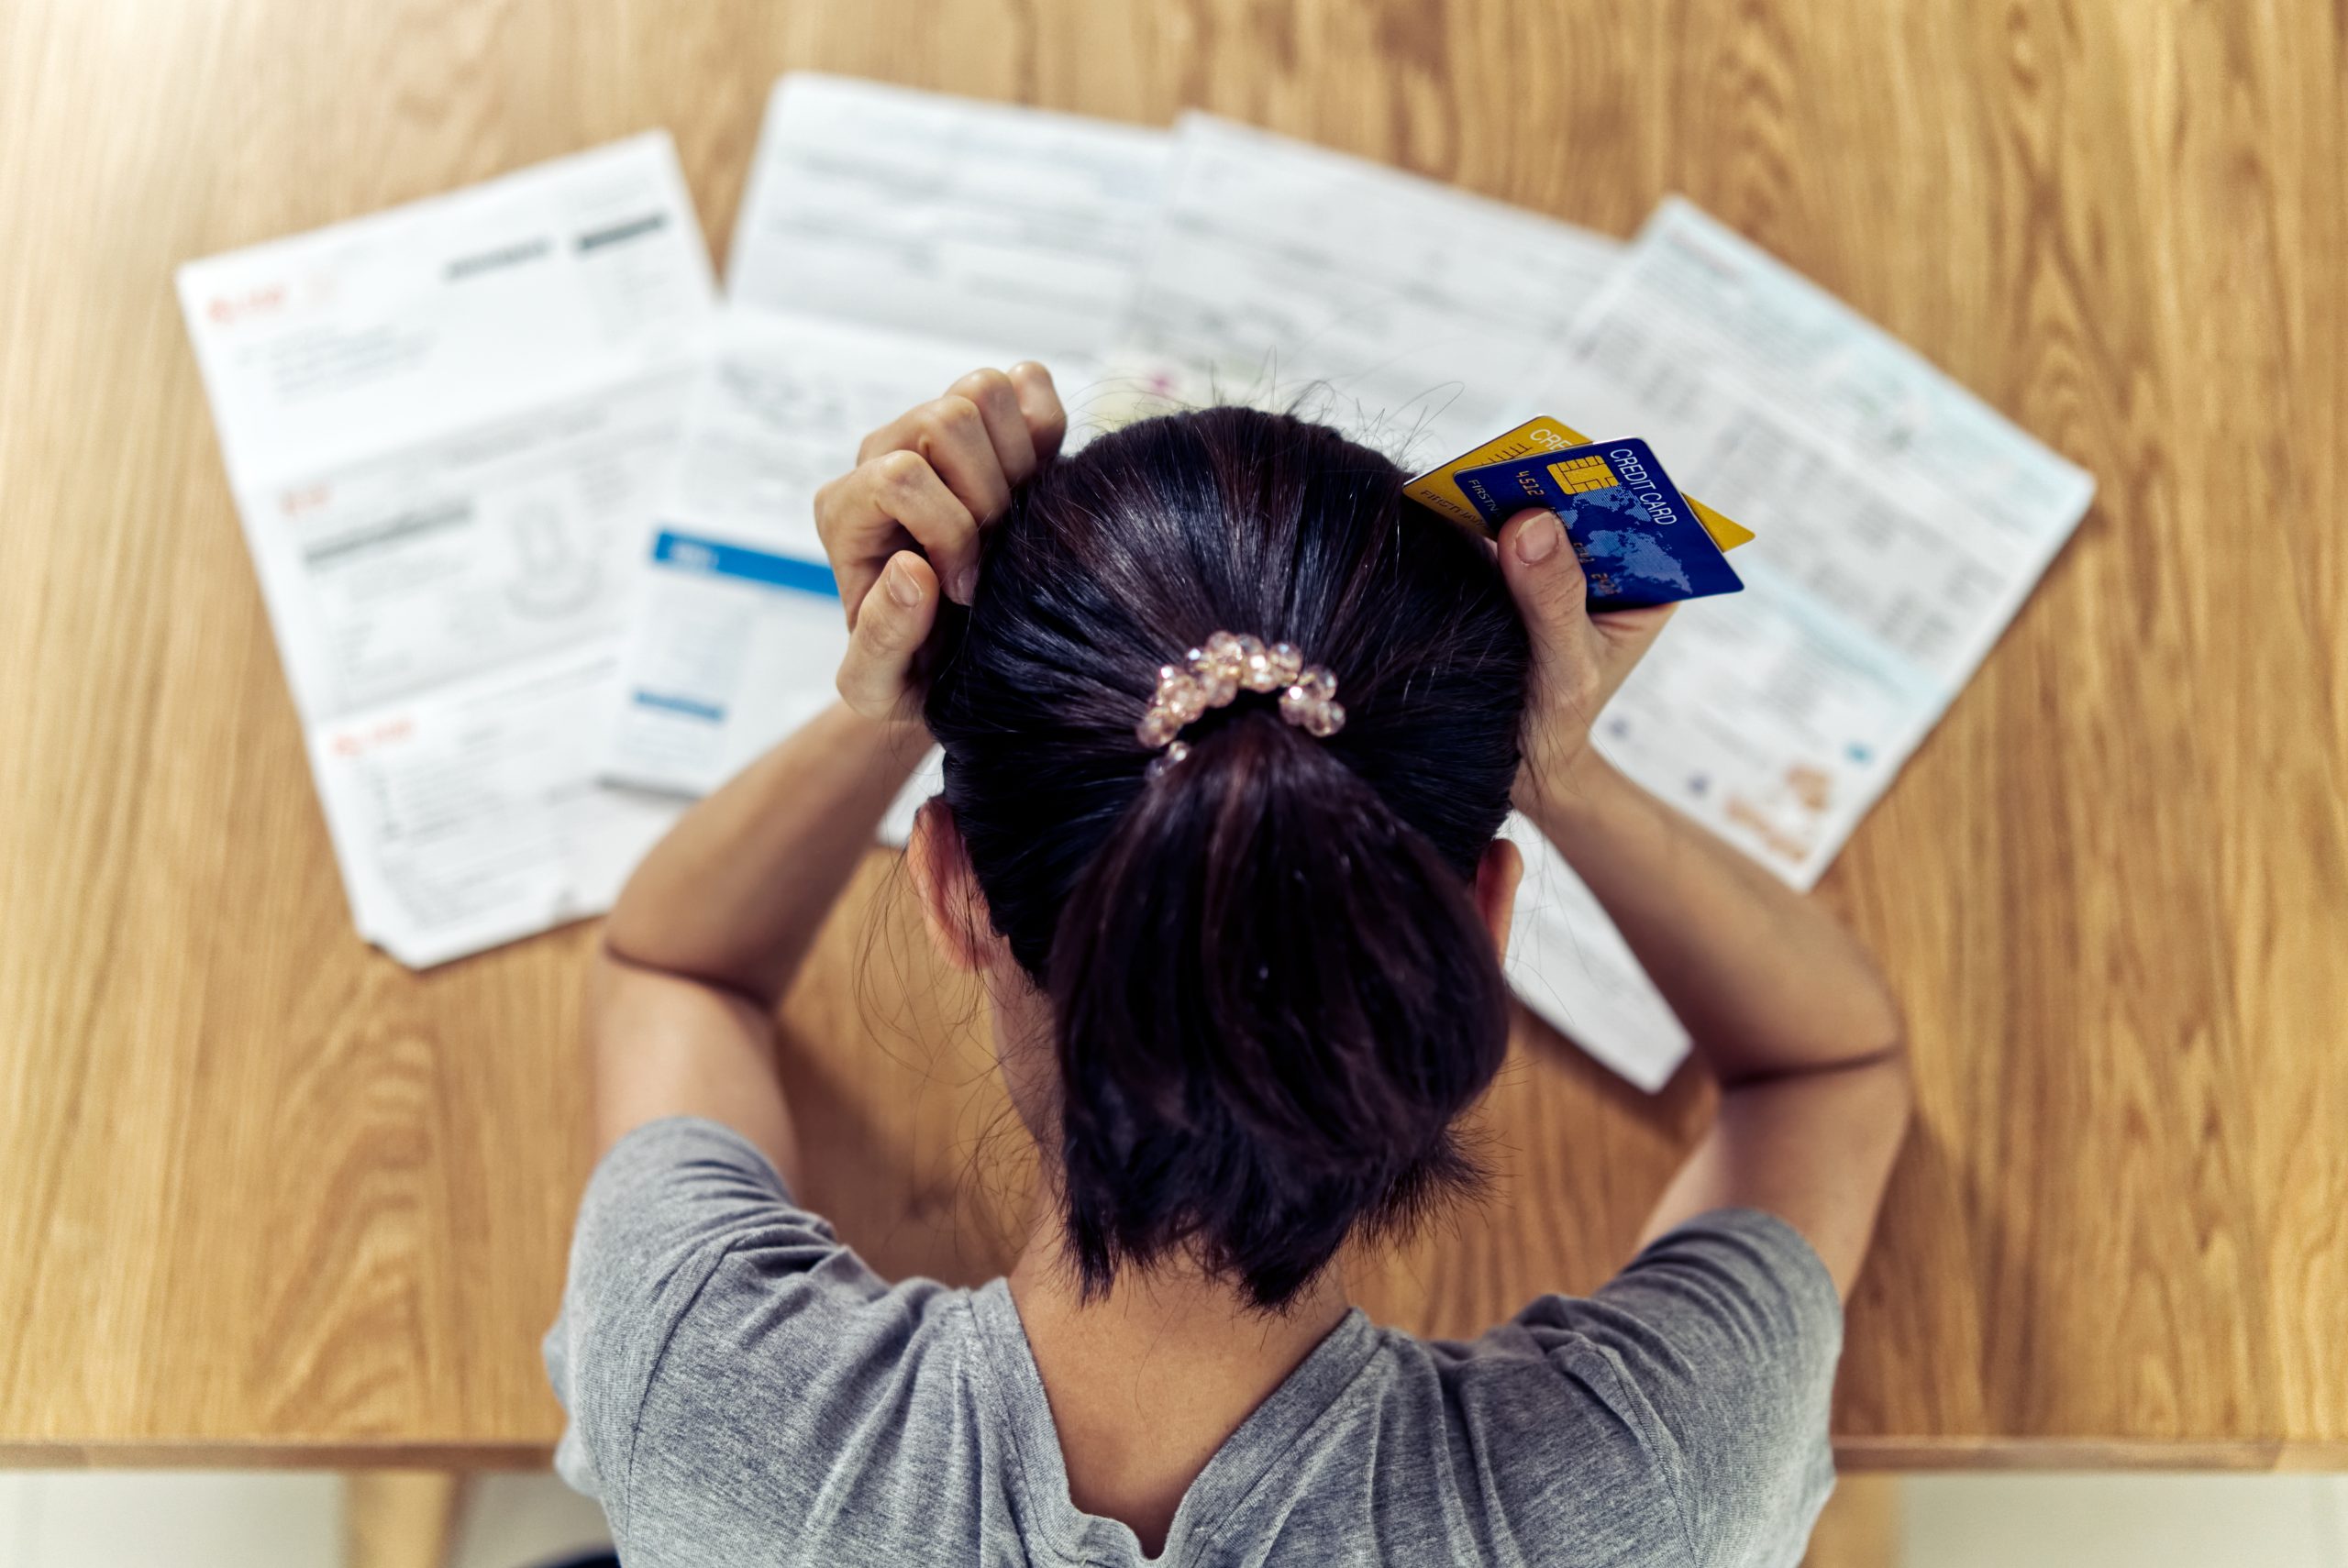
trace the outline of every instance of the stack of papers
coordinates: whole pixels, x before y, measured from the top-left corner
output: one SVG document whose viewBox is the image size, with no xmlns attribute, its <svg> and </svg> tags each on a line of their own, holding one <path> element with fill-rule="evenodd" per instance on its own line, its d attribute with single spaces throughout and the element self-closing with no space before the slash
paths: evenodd
<svg viewBox="0 0 2348 1568">
<path fill-rule="evenodd" d="M 1654 444 L 1678 480 L 1760 533 L 1736 560 L 1747 591 L 1689 604 L 1600 720 L 1597 743 L 1626 773 L 1799 888 L 1813 882 L 1979 662 L 2087 507 L 2093 482 L 1859 316 L 1684 202 L 1667 201 L 1630 245 L 1419 178 L 1199 114 L 1166 132 L 820 76 L 786 76 L 771 97 L 720 303 L 665 135 L 639 138 L 454 195 L 183 269 L 181 292 L 360 932 L 407 963 L 427 965 L 600 910 L 681 799 L 706 792 L 828 702 L 846 624 L 811 519 L 814 491 L 853 465 L 858 438 L 979 365 L 1047 361 L 1072 408 L 1072 438 L 1135 413 L 1213 399 L 1297 409 L 1420 468 L 1539 414 Z M 1572 870 L 1519 821 L 1529 867 L 1509 969 L 1525 1001 L 1634 1083 L 1656 1088 L 1688 1052 L 1686 1034 Z M 936 787 L 934 772 L 910 785 L 887 833 Z"/>
</svg>

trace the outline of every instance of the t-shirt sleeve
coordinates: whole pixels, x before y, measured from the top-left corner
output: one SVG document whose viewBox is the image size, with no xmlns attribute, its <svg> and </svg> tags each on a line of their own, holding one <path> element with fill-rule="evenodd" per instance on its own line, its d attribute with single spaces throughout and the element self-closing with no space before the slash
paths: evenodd
<svg viewBox="0 0 2348 1568">
<path fill-rule="evenodd" d="M 557 1450 L 557 1468 L 573 1487 L 602 1499 L 617 1530 L 623 1529 L 627 1474 L 644 1400 L 673 1339 L 724 1260 L 741 1250 L 757 1249 L 762 1275 L 790 1289 L 859 1303 L 881 1295 L 886 1287 L 819 1216 L 797 1206 L 778 1172 L 747 1139 L 718 1123 L 677 1117 L 631 1130 L 606 1153 L 591 1177 L 578 1213 L 560 1314 L 543 1342 L 544 1363 L 570 1421 Z"/>
<path fill-rule="evenodd" d="M 1724 1209 L 1697 1217 L 1662 1236 L 1589 1299 L 1543 1297 L 1515 1320 L 1552 1360 L 1600 1395 L 1653 1455 L 1678 1506 L 1692 1560 L 1707 1568 L 1793 1568 L 1833 1482 L 1828 1419 L 1844 1323 L 1839 1296 L 1825 1265 L 1798 1231 L 1778 1217 L 1751 1209 Z"/>
</svg>

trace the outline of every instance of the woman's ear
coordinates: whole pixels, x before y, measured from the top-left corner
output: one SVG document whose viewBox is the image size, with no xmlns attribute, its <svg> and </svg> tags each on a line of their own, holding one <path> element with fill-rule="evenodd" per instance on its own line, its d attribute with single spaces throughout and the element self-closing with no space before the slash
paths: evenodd
<svg viewBox="0 0 2348 1568">
<path fill-rule="evenodd" d="M 1479 913 L 1490 934 L 1497 953 L 1505 960 L 1512 923 L 1513 907 L 1523 870 L 1523 861 L 1516 845 L 1505 838 L 1497 838 L 1489 845 L 1479 861 L 1475 877 L 1474 898 Z"/>
<path fill-rule="evenodd" d="M 907 862 L 917 889 L 925 925 L 940 954 L 955 967 L 972 973 L 986 970 L 993 955 L 991 926 L 951 812 L 940 799 L 932 799 L 918 809 L 907 846 Z"/>
</svg>

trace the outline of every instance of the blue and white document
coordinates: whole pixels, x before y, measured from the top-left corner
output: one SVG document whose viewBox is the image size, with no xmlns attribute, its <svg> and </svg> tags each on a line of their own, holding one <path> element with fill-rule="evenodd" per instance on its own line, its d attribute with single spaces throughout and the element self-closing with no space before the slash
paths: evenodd
<svg viewBox="0 0 2348 1568">
<path fill-rule="evenodd" d="M 815 490 L 854 465 L 858 439 L 978 367 L 1037 358 L 1052 365 L 1080 438 L 1095 367 L 1124 319 L 1152 233 L 1171 155 L 1165 132 L 825 76 L 793 74 L 775 86 L 727 271 L 730 301 L 692 395 L 684 452 L 640 549 L 640 598 L 605 774 L 615 780 L 691 795 L 703 794 L 829 702 L 847 630 L 811 514 Z M 936 788 L 926 769 L 908 789 L 883 833 L 902 839 L 912 806 Z"/>
</svg>

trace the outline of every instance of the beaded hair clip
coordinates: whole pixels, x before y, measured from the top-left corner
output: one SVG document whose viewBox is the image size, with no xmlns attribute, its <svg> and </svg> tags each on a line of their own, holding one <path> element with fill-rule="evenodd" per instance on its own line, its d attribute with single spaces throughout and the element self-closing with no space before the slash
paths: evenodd
<svg viewBox="0 0 2348 1568">
<path fill-rule="evenodd" d="M 1284 641 L 1267 645 L 1256 636 L 1218 631 L 1185 654 L 1186 664 L 1161 666 L 1155 698 L 1135 728 L 1136 737 L 1146 748 L 1166 748 L 1148 765 L 1150 777 L 1184 759 L 1190 750 L 1178 733 L 1211 709 L 1228 705 L 1242 689 L 1262 693 L 1279 691 L 1279 709 L 1284 720 L 1322 739 L 1339 732 L 1345 722 L 1345 709 L 1335 701 L 1336 677 L 1324 666 L 1305 664 L 1299 649 Z"/>
</svg>

